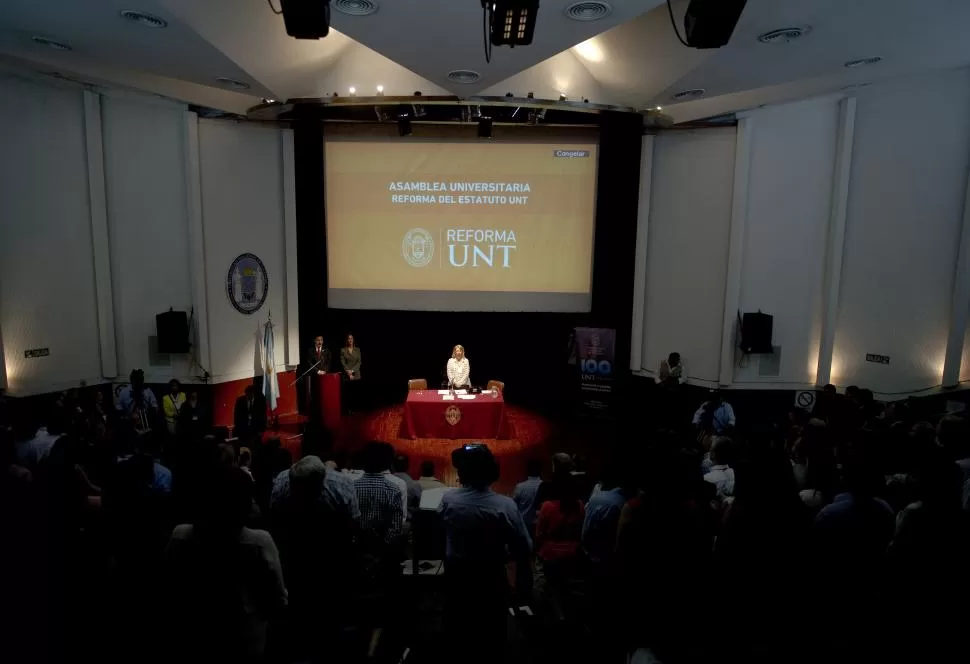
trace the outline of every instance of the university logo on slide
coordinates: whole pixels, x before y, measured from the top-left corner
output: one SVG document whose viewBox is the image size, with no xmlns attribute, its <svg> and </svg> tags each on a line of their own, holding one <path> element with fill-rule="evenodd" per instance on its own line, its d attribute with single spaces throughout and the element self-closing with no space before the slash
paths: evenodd
<svg viewBox="0 0 970 664">
<path fill-rule="evenodd" d="M 405 260 L 413 267 L 423 267 L 429 264 L 433 257 L 435 248 L 433 236 L 427 230 L 420 228 L 412 228 L 405 235 L 402 244 L 402 254 Z"/>
</svg>

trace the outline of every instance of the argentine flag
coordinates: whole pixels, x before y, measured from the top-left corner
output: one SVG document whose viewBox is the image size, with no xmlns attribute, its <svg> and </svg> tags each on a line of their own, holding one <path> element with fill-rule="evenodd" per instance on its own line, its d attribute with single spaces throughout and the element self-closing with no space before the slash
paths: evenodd
<svg viewBox="0 0 970 664">
<path fill-rule="evenodd" d="M 280 393 L 275 366 L 273 323 L 267 322 L 264 327 L 263 343 L 261 348 L 263 375 L 263 394 L 271 411 L 275 411 L 277 407 L 277 402 Z"/>
</svg>

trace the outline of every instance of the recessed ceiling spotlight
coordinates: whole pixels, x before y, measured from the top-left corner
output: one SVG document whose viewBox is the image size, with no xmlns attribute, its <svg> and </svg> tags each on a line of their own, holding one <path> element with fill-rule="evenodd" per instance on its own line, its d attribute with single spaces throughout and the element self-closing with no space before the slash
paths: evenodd
<svg viewBox="0 0 970 664">
<path fill-rule="evenodd" d="M 689 99 L 692 98 L 699 97 L 705 94 L 706 90 L 702 88 L 697 88 L 693 89 L 689 89 L 678 92 L 672 95 L 672 99 L 677 100 Z"/>
<path fill-rule="evenodd" d="M 167 27 L 168 23 L 167 21 L 155 15 L 137 10 L 121 10 L 120 15 L 125 19 L 146 27 L 159 29 Z"/>
<path fill-rule="evenodd" d="M 764 33 L 758 36 L 758 41 L 762 43 L 772 43 L 789 42 L 800 37 L 803 37 L 811 32 L 811 26 L 792 26 L 773 30 Z"/>
<path fill-rule="evenodd" d="M 376 88 L 377 96 L 384 96 L 384 86 L 382 85 L 377 85 Z"/>
<path fill-rule="evenodd" d="M 238 90 L 247 90 L 251 87 L 248 83 L 227 77 L 216 77 L 216 82 L 223 86 Z"/>
<path fill-rule="evenodd" d="M 849 62 L 844 63 L 844 67 L 849 68 L 855 68 L 868 65 L 875 64 L 881 61 L 883 59 L 879 56 L 874 56 L 872 57 L 866 58 L 848 61 Z"/>
<path fill-rule="evenodd" d="M 337 11 L 344 14 L 354 16 L 364 16 L 372 14 L 378 11 L 379 5 L 372 0 L 332 0 L 332 8 Z"/>
<path fill-rule="evenodd" d="M 449 72 L 447 75 L 448 80 L 456 83 L 465 84 L 470 84 L 478 82 L 482 76 L 477 72 L 472 70 L 462 69 L 458 69 Z"/>
<path fill-rule="evenodd" d="M 262 98 L 262 103 L 267 104 L 273 104 L 277 103 L 277 100 L 272 98 Z"/>
<path fill-rule="evenodd" d="M 350 86 L 348 91 L 350 96 L 356 96 L 356 87 L 352 86 Z"/>
<path fill-rule="evenodd" d="M 55 50 L 64 51 L 69 51 L 73 50 L 71 45 L 65 42 L 56 40 L 41 36 L 32 36 L 31 40 L 36 43 Z"/>
<path fill-rule="evenodd" d="M 609 3 L 602 0 L 583 0 L 569 5 L 563 10 L 564 15 L 570 19 L 583 22 L 589 22 L 604 19 L 611 15 L 613 8 Z"/>
</svg>

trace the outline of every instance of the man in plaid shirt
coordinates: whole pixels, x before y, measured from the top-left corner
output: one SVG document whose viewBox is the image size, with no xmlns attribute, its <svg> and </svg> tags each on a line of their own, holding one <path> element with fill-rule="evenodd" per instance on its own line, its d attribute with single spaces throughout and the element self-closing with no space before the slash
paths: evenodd
<svg viewBox="0 0 970 664">
<path fill-rule="evenodd" d="M 401 507 L 401 494 L 399 488 L 389 480 L 385 472 L 390 468 L 394 455 L 393 447 L 387 443 L 369 442 L 364 450 L 364 473 L 354 484 L 360 510 L 359 533 L 362 546 L 365 552 L 377 555 L 386 553 L 387 549 L 399 543 L 403 532 L 404 516 Z"/>
</svg>

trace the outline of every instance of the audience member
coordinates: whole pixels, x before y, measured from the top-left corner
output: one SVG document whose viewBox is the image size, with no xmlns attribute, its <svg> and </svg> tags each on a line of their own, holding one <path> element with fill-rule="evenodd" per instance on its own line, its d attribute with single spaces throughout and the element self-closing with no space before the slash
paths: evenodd
<svg viewBox="0 0 970 664">
<path fill-rule="evenodd" d="M 214 468 L 209 480 L 198 519 L 193 523 L 176 526 L 165 553 L 165 597 L 172 605 L 167 615 L 173 624 L 167 634 L 176 639 L 170 655 L 192 653 L 193 657 L 223 661 L 259 659 L 264 653 L 268 625 L 288 603 L 277 546 L 268 532 L 245 527 L 245 521 L 250 512 L 252 481 L 237 469 Z"/>
<path fill-rule="evenodd" d="M 516 563 L 516 593 L 523 598 L 530 596 L 532 583 L 532 542 L 515 503 L 509 498 L 493 492 L 489 487 L 498 477 L 498 465 L 489 449 L 484 445 L 466 445 L 452 452 L 452 462 L 457 471 L 462 487 L 443 496 L 440 508 L 446 535 L 445 572 L 447 591 L 446 630 L 450 639 L 450 646 L 462 661 L 481 662 L 501 662 L 505 637 L 507 586 L 506 563 L 510 555 Z"/>
<path fill-rule="evenodd" d="M 136 432 L 143 433 L 153 428 L 158 415 L 158 403 L 152 390 L 145 385 L 144 371 L 140 369 L 134 369 L 130 374 L 130 384 L 124 387 L 120 392 L 118 406 L 120 413 L 130 419 L 134 424 Z"/>
<path fill-rule="evenodd" d="M 735 472 L 731 466 L 732 452 L 732 440 L 726 437 L 714 437 L 710 452 L 710 457 L 712 464 L 709 471 L 703 477 L 704 481 L 714 485 L 719 499 L 723 500 L 734 495 L 735 479 Z"/>
<path fill-rule="evenodd" d="M 420 484 L 411 477 L 409 473 L 410 461 L 408 456 L 404 455 L 397 455 L 394 459 L 394 471 L 392 474 L 405 482 L 407 495 L 407 501 L 409 513 L 412 513 L 419 507 L 422 488 Z"/>
<path fill-rule="evenodd" d="M 193 442 L 200 439 L 208 430 L 211 423 L 207 409 L 200 401 L 198 391 L 193 390 L 188 395 L 187 399 L 179 411 L 177 426 L 177 433 Z"/>
<path fill-rule="evenodd" d="M 621 469 L 620 461 L 614 460 L 604 473 L 599 492 L 594 493 L 589 499 L 584 517 L 581 539 L 585 553 L 594 567 L 603 567 L 611 561 L 615 548 L 617 529 L 622 508 L 630 496 L 628 487 L 623 480 L 624 473 L 630 471 Z"/>
<path fill-rule="evenodd" d="M 252 384 L 245 387 L 244 394 L 237 399 L 234 410 L 234 420 L 233 435 L 240 440 L 246 442 L 256 439 L 266 430 L 267 420 L 267 411 L 265 398 Z"/>
<path fill-rule="evenodd" d="M 392 550 L 399 547 L 404 525 L 404 514 L 401 508 L 401 492 L 387 473 L 393 458 L 393 449 L 386 443 L 372 442 L 367 444 L 365 451 L 363 474 L 355 481 L 354 486 L 360 508 L 359 533 L 361 545 L 364 552 L 378 558 L 383 558 L 391 554 Z"/>
<path fill-rule="evenodd" d="M 526 464 L 526 471 L 527 479 L 517 484 L 512 494 L 512 498 L 516 505 L 529 533 L 534 532 L 537 510 L 536 497 L 541 484 L 541 463 L 536 459 L 529 459 Z"/>
<path fill-rule="evenodd" d="M 181 389 L 180 381 L 173 379 L 169 381 L 169 391 L 162 397 L 162 408 L 167 430 L 170 435 L 175 435 L 177 432 L 177 425 L 181 409 L 186 401 L 186 395 Z"/>
<path fill-rule="evenodd" d="M 702 404 L 694 414 L 693 423 L 700 431 L 720 435 L 730 432 L 736 425 L 735 413 L 731 405 L 724 400 L 721 392 L 717 390 L 712 390 L 710 399 Z"/>
<path fill-rule="evenodd" d="M 440 480 L 435 477 L 435 465 L 433 461 L 427 460 L 421 463 L 421 475 L 418 481 L 419 485 L 423 491 L 434 489 L 444 488 L 445 486 Z"/>
</svg>

